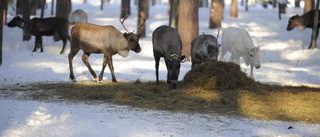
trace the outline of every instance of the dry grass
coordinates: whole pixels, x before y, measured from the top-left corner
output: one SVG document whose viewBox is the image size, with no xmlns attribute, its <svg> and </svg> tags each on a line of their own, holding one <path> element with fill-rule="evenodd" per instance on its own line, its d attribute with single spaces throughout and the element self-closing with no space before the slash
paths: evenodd
<svg viewBox="0 0 320 137">
<path fill-rule="evenodd" d="M 89 82 L 67 83 L 37 83 L 18 88 L 9 87 L 0 89 L 4 90 L 22 92 L 28 92 L 33 99 L 53 99 L 51 98 L 73 101 L 100 102 L 110 103 L 135 107 L 158 110 L 165 110 L 178 112 L 195 113 L 217 113 L 223 115 L 243 116 L 263 120 L 300 121 L 311 123 L 320 123 L 320 90 L 319 88 L 282 86 L 262 84 L 256 82 L 249 78 L 240 70 L 239 66 L 232 63 L 228 63 L 211 61 L 197 66 L 186 74 L 183 81 L 179 82 L 176 90 L 170 90 L 168 85 L 164 81 L 158 85 L 153 82 L 140 82 L 139 80 L 131 82 L 120 82 L 116 83 L 108 82 L 99 83 Z"/>
</svg>

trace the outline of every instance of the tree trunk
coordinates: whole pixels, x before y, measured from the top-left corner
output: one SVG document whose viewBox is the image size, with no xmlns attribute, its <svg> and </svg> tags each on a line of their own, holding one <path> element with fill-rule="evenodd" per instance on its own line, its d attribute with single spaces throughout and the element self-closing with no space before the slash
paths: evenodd
<svg viewBox="0 0 320 137">
<path fill-rule="evenodd" d="M 199 0 L 199 7 L 208 7 L 208 0 Z"/>
<path fill-rule="evenodd" d="M 210 29 L 219 28 L 221 27 L 222 18 L 223 12 L 222 1 L 220 0 L 212 0 L 211 5 L 210 13 L 209 26 Z"/>
<path fill-rule="evenodd" d="M 153 6 L 157 4 L 157 0 L 152 0 L 152 6 Z"/>
<path fill-rule="evenodd" d="M 232 0 L 230 12 L 230 17 L 233 18 L 238 18 L 238 0 Z"/>
<path fill-rule="evenodd" d="M 21 1 L 23 0 L 17 0 L 16 3 L 16 12 L 15 16 L 19 16 L 17 15 L 22 13 L 21 9 L 22 11 L 21 6 Z"/>
<path fill-rule="evenodd" d="M 130 0 L 122 0 L 121 7 L 121 13 L 120 18 L 125 18 L 126 16 L 130 16 Z"/>
<path fill-rule="evenodd" d="M 30 19 L 30 1 L 28 0 L 22 0 L 21 3 L 21 7 L 22 17 L 24 21 L 29 21 Z M 24 31 L 23 32 L 23 41 L 28 40 L 32 39 L 31 38 L 31 35 L 27 33 Z"/>
<path fill-rule="evenodd" d="M 3 53 L 2 49 L 3 37 L 3 19 L 2 21 L 3 17 L 3 13 L 5 12 L 1 12 L 1 11 L 5 10 L 2 8 L 4 8 L 2 4 L 0 7 L 0 65 L 1 67 L 2 61 L 2 51 Z"/>
<path fill-rule="evenodd" d="M 41 0 L 41 16 L 40 14 L 41 18 L 44 18 L 44 13 L 46 2 L 46 0 Z"/>
<path fill-rule="evenodd" d="M 54 13 L 54 0 L 52 0 L 51 7 L 51 14 L 53 17 Z"/>
<path fill-rule="evenodd" d="M 319 23 L 319 0 L 317 0 L 315 11 L 314 21 L 312 33 L 312 38 L 311 43 L 309 49 L 313 49 L 316 48 L 317 39 L 317 35 L 319 31 L 319 25 L 318 27 Z"/>
<path fill-rule="evenodd" d="M 186 56 L 186 60 L 189 61 L 190 61 L 191 43 L 192 40 L 197 36 L 198 36 L 199 25 L 198 24 L 198 0 L 181 0 L 179 3 L 179 23 L 178 31 L 181 37 L 182 43 L 182 54 Z"/>
<path fill-rule="evenodd" d="M 170 0 L 169 16 L 169 26 L 175 28 L 179 27 L 178 26 L 179 14 L 178 7 L 179 9 L 179 0 Z"/>
<path fill-rule="evenodd" d="M 295 5 L 294 3 L 295 7 L 300 8 L 300 0 L 295 0 Z"/>
<path fill-rule="evenodd" d="M 246 3 L 245 8 L 246 11 L 249 11 L 248 6 L 248 0 L 245 0 Z"/>
<path fill-rule="evenodd" d="M 0 3 L 0 67 L 2 64 L 2 59 L 3 61 L 2 56 L 3 51 L 2 49 L 3 45 L 2 47 L 3 43 L 3 27 L 4 23 L 3 25 L 4 20 L 3 20 L 5 16 L 4 13 L 5 15 L 8 8 L 8 6 L 9 0 L 2 0 Z"/>
<path fill-rule="evenodd" d="M 100 6 L 100 10 L 103 10 L 103 4 L 109 2 L 106 0 L 101 0 Z"/>
<path fill-rule="evenodd" d="M 36 14 L 37 6 L 36 8 L 37 4 L 36 6 L 37 2 L 36 1 L 38 0 L 31 0 L 30 5 L 30 15 L 36 15 Z"/>
<path fill-rule="evenodd" d="M 145 22 L 142 26 L 142 24 L 148 17 L 148 10 L 149 0 L 139 0 L 138 5 L 138 23 L 137 25 L 138 33 L 143 35 L 140 36 L 145 37 L 146 31 L 146 26 Z M 140 25 L 141 27 L 139 30 Z"/>
<path fill-rule="evenodd" d="M 304 11 L 304 13 L 306 13 L 311 10 L 313 9 L 313 0 L 305 0 Z"/>
<path fill-rule="evenodd" d="M 64 18 L 68 20 L 68 17 L 71 11 L 71 0 L 57 0 L 56 5 L 56 17 L 60 17 Z"/>
<path fill-rule="evenodd" d="M 4 12 L 7 6 L 7 3 L 5 2 L 1 2 L 0 5 L 0 67 L 2 63 L 2 50 L 3 36 L 3 18 Z"/>
<path fill-rule="evenodd" d="M 3 10 L 3 14 L 2 19 L 3 25 L 7 25 L 7 8 Z"/>
</svg>

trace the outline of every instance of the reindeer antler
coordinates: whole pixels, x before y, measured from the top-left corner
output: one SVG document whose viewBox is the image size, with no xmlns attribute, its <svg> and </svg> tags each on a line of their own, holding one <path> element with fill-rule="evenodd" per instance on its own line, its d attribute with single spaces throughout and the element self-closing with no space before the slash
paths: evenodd
<svg viewBox="0 0 320 137">
<path fill-rule="evenodd" d="M 140 29 L 144 24 L 147 19 L 148 18 L 145 18 L 142 24 L 139 26 L 138 31 L 140 30 Z"/>
<path fill-rule="evenodd" d="M 124 25 L 124 21 L 130 16 L 126 16 L 121 22 L 121 18 L 119 18 L 119 20 L 125 30 L 129 33 L 130 33 L 126 28 Z"/>
</svg>

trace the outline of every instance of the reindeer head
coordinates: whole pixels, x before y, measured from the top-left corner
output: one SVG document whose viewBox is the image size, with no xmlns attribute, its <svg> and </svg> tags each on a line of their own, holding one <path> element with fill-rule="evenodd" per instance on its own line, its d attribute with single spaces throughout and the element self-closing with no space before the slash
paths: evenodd
<svg viewBox="0 0 320 137">
<path fill-rule="evenodd" d="M 206 42 L 205 41 L 205 45 L 207 49 L 207 53 L 211 60 L 212 59 L 217 60 L 218 58 L 219 53 L 219 49 L 221 45 L 220 44 L 210 43 L 210 44 Z"/>
<path fill-rule="evenodd" d="M 301 31 L 304 31 L 305 29 L 305 25 L 302 24 L 301 20 L 302 20 L 301 16 L 297 15 L 296 15 L 294 16 L 293 16 L 289 19 L 287 28 L 285 29 L 288 31 L 290 31 L 296 27 Z"/>
<path fill-rule="evenodd" d="M 180 63 L 184 61 L 185 57 L 185 55 L 178 56 L 180 55 L 176 54 L 171 54 L 166 60 L 165 58 L 165 62 L 167 67 L 168 72 L 167 75 L 167 82 L 168 84 L 172 84 L 171 87 L 173 89 L 177 88 L 176 87 L 176 84 L 178 80 L 178 78 L 180 71 L 181 64 Z"/>
<path fill-rule="evenodd" d="M 123 36 L 127 39 L 128 43 L 129 46 L 131 50 L 137 53 L 138 53 L 142 50 L 141 49 L 139 42 L 139 38 L 141 37 L 141 34 L 135 34 L 134 31 L 130 32 L 128 31 L 124 25 L 124 21 L 130 16 L 126 16 L 121 22 L 121 19 L 119 19 L 119 20 L 123 27 L 126 31 L 127 32 L 123 33 Z M 145 20 L 138 29 L 139 30 L 143 24 L 144 24 L 146 20 Z"/>
<path fill-rule="evenodd" d="M 260 46 L 256 47 L 254 47 L 249 49 L 249 64 L 257 69 L 259 69 L 261 67 L 260 60 Z"/>
<path fill-rule="evenodd" d="M 14 27 L 19 26 L 17 27 L 23 28 L 23 26 L 25 22 L 21 17 L 17 16 L 13 18 L 7 25 L 9 27 Z"/>
</svg>

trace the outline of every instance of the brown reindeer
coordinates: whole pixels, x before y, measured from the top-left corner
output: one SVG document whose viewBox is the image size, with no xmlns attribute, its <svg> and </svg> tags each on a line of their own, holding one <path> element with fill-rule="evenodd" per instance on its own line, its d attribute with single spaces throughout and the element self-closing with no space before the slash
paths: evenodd
<svg viewBox="0 0 320 137">
<path fill-rule="evenodd" d="M 82 58 L 83 62 L 87 67 L 90 72 L 93 79 L 98 81 L 98 82 L 102 81 L 103 77 L 104 70 L 107 63 L 111 72 L 113 82 L 117 82 L 114 72 L 114 69 L 112 59 L 112 55 L 118 54 L 123 57 L 127 57 L 130 50 L 135 51 L 133 52 L 139 53 L 141 50 L 139 43 L 139 39 L 141 35 L 132 33 L 128 31 L 123 24 L 127 17 L 122 20 L 124 21 L 119 20 L 124 28 L 128 32 L 122 33 L 113 26 L 107 25 L 109 26 L 101 26 L 93 24 L 85 23 L 79 23 L 74 25 L 71 30 L 71 50 L 68 56 L 69 60 L 70 78 L 71 80 L 76 81 L 73 72 L 72 62 L 73 58 L 78 52 L 81 48 L 84 52 Z M 88 61 L 88 59 L 91 53 L 104 54 L 103 66 L 100 74 L 98 78 L 95 73 L 92 69 Z"/>
</svg>

